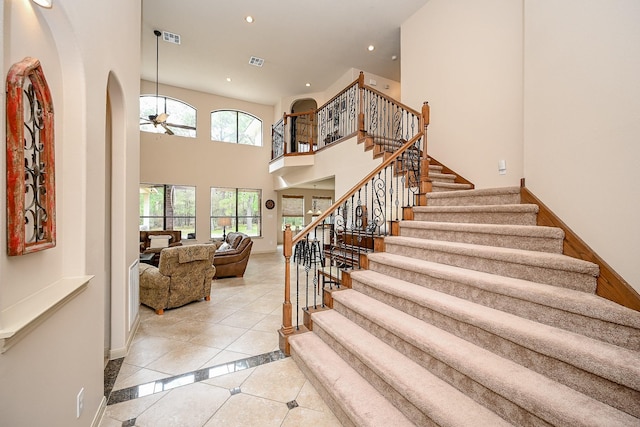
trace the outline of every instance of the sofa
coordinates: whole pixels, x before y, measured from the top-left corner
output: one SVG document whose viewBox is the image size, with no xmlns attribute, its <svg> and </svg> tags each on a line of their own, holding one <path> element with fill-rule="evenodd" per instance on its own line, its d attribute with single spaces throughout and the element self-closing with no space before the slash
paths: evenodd
<svg viewBox="0 0 640 427">
<path fill-rule="evenodd" d="M 157 266 L 159 261 L 160 252 L 163 248 L 181 246 L 181 231 L 177 230 L 155 230 L 153 231 L 140 231 L 140 253 L 149 254 L 154 254 L 152 264 Z M 168 235 L 168 241 L 166 238 Z"/>
<path fill-rule="evenodd" d="M 226 239 L 222 242 L 217 244 L 218 248 L 215 253 L 213 263 L 216 268 L 215 278 L 230 277 L 241 277 L 244 275 L 250 255 L 253 243 L 252 238 L 243 233 L 237 232 L 231 232 L 226 235 Z"/>
<path fill-rule="evenodd" d="M 216 271 L 213 263 L 216 245 L 198 244 L 195 245 L 181 246 L 161 249 L 158 267 L 147 264 L 139 264 L 140 302 L 153 309 L 160 315 L 168 308 L 175 308 L 200 299 L 210 300 L 211 283 Z"/>
</svg>

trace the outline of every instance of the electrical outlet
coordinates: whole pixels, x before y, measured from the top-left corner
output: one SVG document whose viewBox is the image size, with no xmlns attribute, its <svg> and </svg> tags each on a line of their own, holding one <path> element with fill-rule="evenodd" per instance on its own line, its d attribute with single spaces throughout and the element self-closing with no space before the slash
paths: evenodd
<svg viewBox="0 0 640 427">
<path fill-rule="evenodd" d="M 77 411 L 76 415 L 79 419 L 83 411 L 84 405 L 84 388 L 81 388 L 77 396 L 77 403 L 76 407 Z"/>
</svg>

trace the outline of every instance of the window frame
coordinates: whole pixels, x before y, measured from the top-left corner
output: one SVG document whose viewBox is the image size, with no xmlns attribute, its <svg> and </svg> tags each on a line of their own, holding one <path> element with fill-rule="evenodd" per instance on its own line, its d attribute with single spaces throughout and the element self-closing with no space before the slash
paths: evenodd
<svg viewBox="0 0 640 427">
<path fill-rule="evenodd" d="M 282 228 L 283 231 L 288 223 L 290 225 L 292 230 L 299 229 L 303 228 L 305 224 L 305 214 L 304 205 L 305 197 L 302 195 L 284 195 L 284 193 L 281 197 L 281 204 L 282 208 L 281 212 Z M 300 210 L 299 215 L 290 215 L 285 213 L 285 210 L 288 204 L 284 199 L 296 199 L 301 201 Z M 287 222 L 288 217 L 289 218 L 299 219 L 300 221 Z M 300 224 L 296 223 L 299 222 Z"/>
<path fill-rule="evenodd" d="M 158 229 L 154 228 L 150 228 L 145 231 L 166 230 L 170 230 L 181 231 L 181 239 L 188 239 L 192 232 L 195 239 L 197 216 L 197 198 L 196 186 L 171 184 L 141 183 L 139 185 L 141 192 L 143 187 L 148 188 L 153 188 L 162 187 L 163 191 L 162 206 L 162 215 L 139 215 L 139 228 L 142 227 L 145 218 L 152 220 L 162 219 L 162 228 Z M 192 189 L 193 193 L 193 215 L 167 215 L 167 193 L 176 188 Z M 188 223 L 194 225 L 186 230 L 175 228 L 175 224 L 176 220 L 189 220 Z M 143 208 L 141 203 L 138 210 Z M 172 204 L 175 205 L 175 200 Z"/>
<path fill-rule="evenodd" d="M 219 235 L 215 232 L 214 221 L 223 218 L 231 218 L 231 225 L 224 227 L 223 232 L 227 234 L 230 232 L 242 232 L 251 237 L 263 237 L 262 202 L 262 196 L 263 190 L 258 188 L 220 187 L 211 186 L 210 189 L 210 219 L 209 223 L 210 227 L 210 231 L 209 235 L 211 239 L 217 239 L 222 237 L 222 233 Z M 234 202 L 234 212 L 232 216 L 226 215 L 213 215 L 214 206 L 213 205 L 212 194 L 214 190 L 219 191 L 235 191 Z M 239 214 L 239 193 L 244 192 L 256 192 L 258 196 L 257 207 L 257 214 L 250 216 Z M 247 232 L 249 230 L 239 231 L 239 225 L 242 219 L 246 219 L 247 218 L 253 218 L 257 220 L 258 234 L 251 234 Z"/>
<path fill-rule="evenodd" d="M 264 146 L 263 136 L 264 128 L 263 120 L 259 117 L 251 113 L 245 111 L 233 109 L 219 109 L 211 111 L 210 116 L 210 137 L 211 141 L 222 142 L 248 146 L 260 147 Z M 215 139 L 213 134 L 214 118 L 214 114 L 219 113 L 235 113 L 235 141 L 230 141 Z M 240 142 L 241 136 L 239 129 L 240 115 L 245 115 L 260 123 L 260 130 L 258 134 L 260 140 L 258 145 L 254 139 L 251 144 Z"/>
</svg>

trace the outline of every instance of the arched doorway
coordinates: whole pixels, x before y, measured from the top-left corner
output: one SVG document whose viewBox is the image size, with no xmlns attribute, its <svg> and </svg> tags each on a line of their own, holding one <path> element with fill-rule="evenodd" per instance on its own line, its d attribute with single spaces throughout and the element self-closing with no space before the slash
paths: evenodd
<svg viewBox="0 0 640 427">
<path fill-rule="evenodd" d="M 310 144 L 312 141 L 301 141 L 299 136 L 307 133 L 300 131 L 303 127 L 310 124 L 308 117 L 303 116 L 301 117 L 293 117 L 291 123 L 290 130 L 291 128 L 290 148 L 289 152 L 296 152 L 299 143 Z M 309 98 L 304 99 L 300 99 L 293 102 L 291 106 L 291 113 L 299 113 L 313 111 L 317 110 L 317 104 L 316 100 Z"/>
</svg>

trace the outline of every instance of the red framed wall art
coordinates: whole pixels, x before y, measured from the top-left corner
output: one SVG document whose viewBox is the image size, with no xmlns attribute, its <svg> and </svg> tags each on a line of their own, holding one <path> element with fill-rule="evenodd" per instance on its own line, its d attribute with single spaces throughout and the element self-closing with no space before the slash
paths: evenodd
<svg viewBox="0 0 640 427">
<path fill-rule="evenodd" d="M 54 117 L 52 97 L 39 60 L 28 57 L 11 67 L 6 79 L 7 171 L 7 247 L 9 256 L 22 255 L 51 248 L 56 246 Z"/>
</svg>

